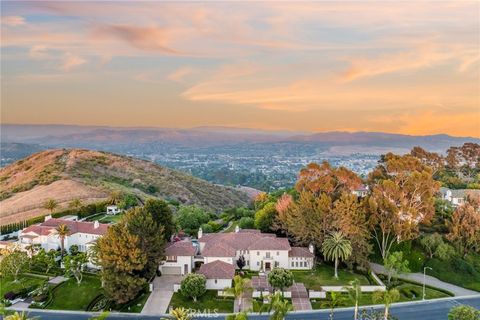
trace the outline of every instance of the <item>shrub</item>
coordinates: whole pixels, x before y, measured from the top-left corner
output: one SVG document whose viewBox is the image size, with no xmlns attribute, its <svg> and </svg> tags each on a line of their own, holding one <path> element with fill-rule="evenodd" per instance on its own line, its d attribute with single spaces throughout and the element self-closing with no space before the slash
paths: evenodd
<svg viewBox="0 0 480 320">
<path fill-rule="evenodd" d="M 6 292 L 4 295 L 4 298 L 7 300 L 13 300 L 17 297 L 17 293 L 16 293 L 12 291 L 8 291 L 10 292 Z"/>
<path fill-rule="evenodd" d="M 243 229 L 250 229 L 254 228 L 254 219 L 250 217 L 242 217 L 239 222 L 239 227 Z"/>
</svg>

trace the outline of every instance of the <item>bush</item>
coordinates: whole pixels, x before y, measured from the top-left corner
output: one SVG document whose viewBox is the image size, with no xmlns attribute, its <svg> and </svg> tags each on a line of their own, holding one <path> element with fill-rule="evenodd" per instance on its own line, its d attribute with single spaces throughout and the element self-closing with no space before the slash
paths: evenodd
<svg viewBox="0 0 480 320">
<path fill-rule="evenodd" d="M 13 300 L 17 297 L 17 293 L 16 293 L 13 291 L 9 291 L 4 294 L 4 299 L 9 300 Z"/>
<path fill-rule="evenodd" d="M 243 229 L 250 229 L 254 228 L 254 219 L 250 217 L 242 217 L 239 222 L 239 227 Z"/>
<path fill-rule="evenodd" d="M 36 303 L 43 302 L 48 299 L 48 294 L 40 294 L 42 295 L 38 295 L 33 297 L 33 301 L 38 302 Z"/>
</svg>

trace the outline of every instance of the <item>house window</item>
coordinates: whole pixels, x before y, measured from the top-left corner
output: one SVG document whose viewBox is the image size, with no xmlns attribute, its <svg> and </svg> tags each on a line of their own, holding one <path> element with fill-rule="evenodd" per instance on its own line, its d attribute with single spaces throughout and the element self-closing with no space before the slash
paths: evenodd
<svg viewBox="0 0 480 320">
<path fill-rule="evenodd" d="M 246 264 L 248 267 L 249 263 L 249 260 L 246 260 Z"/>
<path fill-rule="evenodd" d="M 257 250 L 257 256 L 261 255 L 260 254 L 259 250 L 258 252 Z"/>
<path fill-rule="evenodd" d="M 260 266 L 260 262 L 258 260 L 257 262 L 257 266 Z"/>
<path fill-rule="evenodd" d="M 291 265 L 291 267 L 294 267 L 294 262 L 292 260 Z"/>
<path fill-rule="evenodd" d="M 214 280 L 215 284 L 217 284 L 217 279 Z"/>
<path fill-rule="evenodd" d="M 167 262 L 175 262 L 177 261 L 177 257 L 175 256 L 167 256 L 166 259 Z"/>
<path fill-rule="evenodd" d="M 270 258 L 270 252 L 266 252 L 266 258 Z"/>
<path fill-rule="evenodd" d="M 298 261 L 295 263 L 296 267 L 298 267 Z"/>
<path fill-rule="evenodd" d="M 275 261 L 274 264 L 275 267 L 278 267 L 279 265 L 278 261 Z"/>
<path fill-rule="evenodd" d="M 276 255 L 279 256 L 279 251 L 278 252 L 277 250 Z"/>
</svg>

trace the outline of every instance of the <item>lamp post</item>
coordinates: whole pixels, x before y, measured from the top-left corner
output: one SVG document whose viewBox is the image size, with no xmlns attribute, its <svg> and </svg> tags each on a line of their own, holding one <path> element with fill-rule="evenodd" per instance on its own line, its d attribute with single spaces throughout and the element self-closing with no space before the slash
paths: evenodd
<svg viewBox="0 0 480 320">
<path fill-rule="evenodd" d="M 434 270 L 430 267 L 424 267 L 423 278 L 423 291 L 422 300 L 425 300 L 425 283 L 426 271 L 427 269 Z"/>
</svg>

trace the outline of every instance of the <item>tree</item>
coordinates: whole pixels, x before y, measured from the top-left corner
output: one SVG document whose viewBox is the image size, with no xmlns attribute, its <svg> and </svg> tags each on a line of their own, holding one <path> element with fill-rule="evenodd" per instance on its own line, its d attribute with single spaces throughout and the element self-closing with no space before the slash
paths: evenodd
<svg viewBox="0 0 480 320">
<path fill-rule="evenodd" d="M 409 262 L 408 261 L 403 259 L 403 252 L 399 251 L 398 252 L 394 252 L 389 254 L 384 260 L 384 266 L 387 272 L 388 282 L 389 284 L 390 282 L 392 277 L 395 278 L 401 273 L 405 273 L 410 271 L 408 267 Z"/>
<path fill-rule="evenodd" d="M 103 311 L 100 315 L 92 317 L 92 318 L 89 319 L 91 320 L 103 320 L 107 319 L 109 315 L 109 311 Z"/>
<path fill-rule="evenodd" d="M 465 305 L 458 305 L 456 306 L 451 308 L 448 314 L 448 320 L 479 320 L 480 318 L 480 310 L 477 309 L 471 306 Z"/>
<path fill-rule="evenodd" d="M 189 310 L 182 307 L 183 308 L 175 308 L 170 311 L 170 316 L 174 318 L 176 320 L 191 320 L 192 318 L 192 316 Z"/>
<path fill-rule="evenodd" d="M 181 294 L 188 298 L 192 298 L 194 302 L 197 302 L 197 298 L 203 295 L 206 291 L 206 279 L 204 275 L 191 273 L 184 277 L 181 283 Z"/>
<path fill-rule="evenodd" d="M 195 235 L 201 225 L 208 222 L 210 219 L 210 215 L 203 209 L 199 207 L 195 206 L 181 206 L 176 215 L 176 222 L 184 232 L 190 235 Z"/>
<path fill-rule="evenodd" d="M 255 226 L 255 221 L 253 218 L 249 217 L 242 217 L 239 221 L 239 227 L 243 229 L 253 229 Z"/>
<path fill-rule="evenodd" d="M 420 241 L 420 243 L 428 253 L 431 260 L 432 257 L 433 259 L 434 254 L 439 246 L 443 243 L 443 239 L 441 235 L 437 233 L 432 233 L 434 234 L 428 234 L 422 237 Z"/>
<path fill-rule="evenodd" d="M 66 276 L 68 276 L 73 275 L 77 281 L 77 285 L 80 285 L 83 278 L 83 269 L 86 264 L 88 261 L 87 254 L 82 252 L 77 253 L 79 254 L 73 255 L 69 255 L 65 257 L 64 262 Z"/>
<path fill-rule="evenodd" d="M 9 315 L 5 317 L 5 320 L 32 320 L 39 319 L 36 317 L 29 317 L 27 313 L 23 312 L 19 313 L 20 312 L 16 312 L 13 314 Z"/>
<path fill-rule="evenodd" d="M 61 257 L 63 261 L 63 257 L 65 249 L 65 239 L 68 235 L 70 231 L 69 227 L 68 226 L 64 224 L 61 224 L 57 226 L 56 231 L 58 237 L 59 237 L 61 244 Z"/>
<path fill-rule="evenodd" d="M 380 303 L 384 304 L 385 308 L 384 315 L 384 320 L 388 320 L 389 318 L 389 309 L 392 303 L 398 301 L 400 297 L 400 292 L 396 289 L 391 289 L 386 291 L 382 291 L 378 290 L 373 293 L 372 297 L 372 301 L 375 303 Z"/>
<path fill-rule="evenodd" d="M 48 210 L 50 210 L 51 214 L 58 206 L 58 204 L 56 200 L 52 199 L 49 199 L 44 203 L 43 207 Z"/>
<path fill-rule="evenodd" d="M 448 224 L 449 232 L 446 237 L 455 244 L 459 251 L 465 256 L 470 252 L 474 252 L 476 253 L 480 252 L 480 215 L 478 212 L 478 206 L 467 201 L 465 204 L 458 207 L 457 208 L 452 216 L 451 222 Z"/>
<path fill-rule="evenodd" d="M 368 177 L 372 192 L 366 206 L 369 216 L 370 227 L 383 259 L 387 256 L 394 242 L 399 242 L 413 239 L 418 236 L 420 223 L 429 224 L 435 212 L 434 203 L 434 196 L 439 187 L 439 183 L 433 180 L 431 168 L 423 164 L 416 158 L 410 155 L 400 156 L 390 153 L 382 157 L 380 163 Z"/>
<path fill-rule="evenodd" d="M 435 256 L 444 261 L 449 261 L 452 257 L 456 255 L 456 252 L 454 248 L 450 245 L 446 243 L 441 243 L 437 248 L 435 252 Z"/>
<path fill-rule="evenodd" d="M 327 302 L 328 306 L 329 304 L 330 312 L 330 319 L 333 320 L 334 318 L 334 308 L 342 304 L 344 299 L 339 292 L 330 292 L 330 298 Z"/>
<path fill-rule="evenodd" d="M 75 209 L 79 209 L 82 205 L 82 203 L 80 199 L 79 198 L 76 198 L 72 199 L 69 203 L 69 208 Z"/>
<path fill-rule="evenodd" d="M 244 293 L 250 291 L 251 289 L 251 284 L 249 279 L 243 279 L 241 276 L 237 275 L 233 278 L 233 287 L 224 289 L 228 293 L 229 293 L 233 294 L 238 301 L 238 310 L 241 310 L 242 297 Z"/>
<path fill-rule="evenodd" d="M 271 202 L 268 202 L 270 203 L 265 204 L 262 209 L 261 209 L 255 213 L 255 217 L 254 224 L 255 228 L 259 229 L 263 232 L 267 232 L 271 231 L 273 226 L 274 220 L 277 215 L 277 213 L 275 207 L 275 203 Z"/>
<path fill-rule="evenodd" d="M 335 278 L 338 279 L 338 268 L 339 260 L 346 260 L 350 256 L 352 252 L 352 248 L 349 240 L 346 239 L 342 232 L 334 232 L 326 238 L 322 245 L 322 252 L 324 256 L 327 260 L 333 260 L 335 264 Z"/>
<path fill-rule="evenodd" d="M 285 300 L 277 293 L 271 297 L 271 310 L 273 311 L 269 319 L 272 320 L 284 320 L 289 311 L 293 310 L 293 308 L 291 304 L 288 300 Z"/>
<path fill-rule="evenodd" d="M 246 263 L 245 258 L 242 254 L 236 262 L 237 266 L 240 270 L 241 272 L 244 266 L 245 268 Z"/>
<path fill-rule="evenodd" d="M 358 320 L 358 308 L 359 300 L 361 299 L 362 293 L 360 281 L 358 279 L 354 279 L 356 280 L 351 281 L 349 287 L 345 287 L 348 293 L 349 298 L 354 304 L 354 320 Z"/>
<path fill-rule="evenodd" d="M 26 252 L 21 251 L 16 248 L 4 252 L 3 257 L 0 262 L 0 274 L 5 275 L 13 276 L 14 282 L 18 282 L 18 277 L 28 266 L 30 260 Z"/>
<path fill-rule="evenodd" d="M 42 247 L 37 254 L 33 256 L 33 264 L 36 265 L 45 270 L 45 274 L 48 274 L 49 271 L 57 265 L 56 258 L 58 254 L 59 253 L 55 250 L 51 250 L 47 252 L 46 252 Z"/>
<path fill-rule="evenodd" d="M 282 293 L 282 297 L 284 288 L 292 286 L 294 278 L 292 272 L 283 268 L 274 268 L 268 275 L 268 281 L 271 286 L 276 289 L 279 289 Z"/>
<path fill-rule="evenodd" d="M 108 200 L 108 204 L 112 205 L 116 205 L 120 203 L 120 202 L 123 198 L 123 194 L 121 191 L 115 190 L 111 192 Z"/>
<path fill-rule="evenodd" d="M 154 221 L 159 225 L 163 227 L 164 237 L 166 241 L 169 241 L 171 237 L 176 231 L 176 225 L 173 218 L 173 214 L 170 208 L 166 202 L 161 200 L 155 199 L 148 199 L 145 203 L 144 210 L 148 212 L 152 215 Z"/>
</svg>

